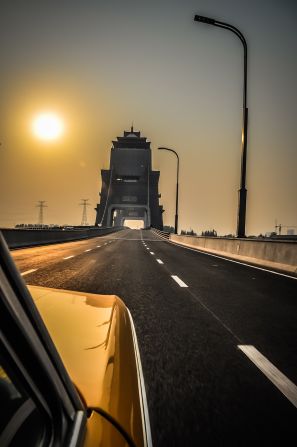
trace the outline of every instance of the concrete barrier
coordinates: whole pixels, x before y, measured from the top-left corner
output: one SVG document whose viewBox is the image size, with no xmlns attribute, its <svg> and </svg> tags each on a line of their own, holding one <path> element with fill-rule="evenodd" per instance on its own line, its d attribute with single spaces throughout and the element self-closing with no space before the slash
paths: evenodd
<svg viewBox="0 0 297 447">
<path fill-rule="evenodd" d="M 50 230 L 44 229 L 0 229 L 10 249 L 11 248 L 17 248 L 58 243 L 63 242 L 72 241 L 91 238 L 108 234 L 113 233 L 122 229 L 121 227 L 113 227 L 111 228 L 98 228 L 76 229 L 67 230 L 57 229 Z"/>
<path fill-rule="evenodd" d="M 199 249 L 199 250 L 233 259 L 250 264 L 255 265 L 274 270 L 291 274 L 297 276 L 297 242 L 293 241 L 280 241 L 252 239 L 223 238 L 217 237 L 206 237 L 179 235 L 170 234 L 170 241 L 189 247 Z"/>
</svg>

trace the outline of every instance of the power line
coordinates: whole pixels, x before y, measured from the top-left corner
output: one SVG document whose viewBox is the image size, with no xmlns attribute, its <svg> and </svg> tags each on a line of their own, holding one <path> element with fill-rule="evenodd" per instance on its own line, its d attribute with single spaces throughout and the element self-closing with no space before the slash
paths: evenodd
<svg viewBox="0 0 297 447">
<path fill-rule="evenodd" d="M 83 206 L 82 218 L 81 225 L 82 226 L 88 226 L 87 215 L 87 206 L 91 206 L 90 205 L 88 202 L 89 199 L 81 199 L 82 201 L 83 202 L 78 205 Z"/>
<path fill-rule="evenodd" d="M 48 206 L 44 204 L 47 202 L 43 200 L 44 201 L 38 201 L 38 205 L 37 203 L 36 207 L 39 208 L 38 224 L 41 225 L 43 225 L 43 219 L 44 215 L 43 214 L 43 209 Z"/>
</svg>

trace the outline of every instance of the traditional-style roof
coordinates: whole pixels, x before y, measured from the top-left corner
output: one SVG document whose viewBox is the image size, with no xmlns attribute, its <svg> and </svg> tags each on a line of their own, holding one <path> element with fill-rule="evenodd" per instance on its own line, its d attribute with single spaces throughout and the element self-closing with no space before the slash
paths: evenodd
<svg viewBox="0 0 297 447">
<path fill-rule="evenodd" d="M 115 148 L 133 148 L 146 149 L 150 149 L 150 142 L 146 140 L 148 139 L 145 137 L 141 137 L 141 132 L 139 131 L 134 131 L 133 127 L 132 125 L 130 131 L 124 131 L 124 135 L 121 137 L 117 137 L 117 141 L 112 141 L 114 149 Z"/>
</svg>

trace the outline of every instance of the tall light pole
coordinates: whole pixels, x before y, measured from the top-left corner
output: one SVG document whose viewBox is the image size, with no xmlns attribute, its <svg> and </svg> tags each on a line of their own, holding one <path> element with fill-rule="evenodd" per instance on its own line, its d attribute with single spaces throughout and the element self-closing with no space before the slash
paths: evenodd
<svg viewBox="0 0 297 447">
<path fill-rule="evenodd" d="M 195 15 L 194 20 L 200 22 L 230 30 L 232 32 L 239 38 L 242 43 L 244 52 L 244 57 L 243 90 L 243 108 L 242 131 L 241 158 L 241 177 L 239 193 L 238 211 L 237 228 L 237 237 L 245 237 L 246 208 L 247 189 L 246 188 L 246 170 L 247 148 L 248 113 L 247 102 L 247 46 L 245 38 L 239 30 L 235 27 L 226 23 L 218 21 L 214 19 L 198 15 Z"/>
<path fill-rule="evenodd" d="M 158 147 L 158 150 L 165 150 L 171 152 L 175 154 L 177 158 L 177 171 L 176 190 L 176 198 L 175 217 L 175 234 L 178 234 L 178 204 L 179 186 L 179 157 L 176 151 L 172 149 L 165 147 Z"/>
</svg>

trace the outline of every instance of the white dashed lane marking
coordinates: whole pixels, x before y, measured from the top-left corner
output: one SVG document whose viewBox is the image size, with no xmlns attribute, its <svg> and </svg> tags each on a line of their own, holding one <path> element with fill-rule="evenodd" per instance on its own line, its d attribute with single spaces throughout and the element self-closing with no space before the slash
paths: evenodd
<svg viewBox="0 0 297 447">
<path fill-rule="evenodd" d="M 178 283 L 180 287 L 188 287 L 179 277 L 175 275 L 171 275 L 172 278 Z"/>
<path fill-rule="evenodd" d="M 252 345 L 238 345 L 238 347 L 264 374 L 282 393 L 296 408 L 297 406 L 297 386 L 292 382 L 280 371 L 264 356 Z"/>
<path fill-rule="evenodd" d="M 158 259 L 156 259 L 159 264 L 164 264 L 162 260 Z"/>
<path fill-rule="evenodd" d="M 91 249 L 86 249 L 85 252 L 87 252 L 91 251 Z"/>
<path fill-rule="evenodd" d="M 102 245 L 97 245 L 97 248 L 100 248 L 101 246 Z"/>
<path fill-rule="evenodd" d="M 38 269 L 31 269 L 26 271 L 21 273 L 21 276 L 24 276 L 31 273 L 36 271 Z"/>
<path fill-rule="evenodd" d="M 150 252 L 151 255 L 154 255 L 154 252 Z"/>
<path fill-rule="evenodd" d="M 65 257 L 62 259 L 66 260 L 74 257 L 74 255 L 70 255 L 70 256 Z"/>
</svg>

